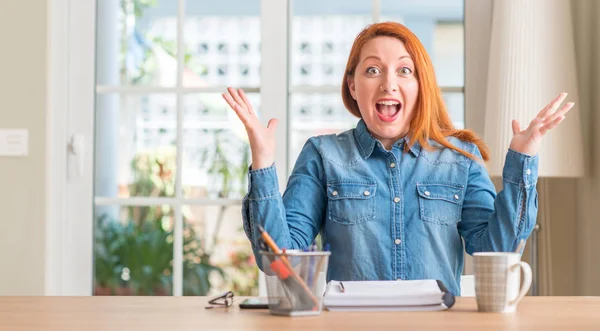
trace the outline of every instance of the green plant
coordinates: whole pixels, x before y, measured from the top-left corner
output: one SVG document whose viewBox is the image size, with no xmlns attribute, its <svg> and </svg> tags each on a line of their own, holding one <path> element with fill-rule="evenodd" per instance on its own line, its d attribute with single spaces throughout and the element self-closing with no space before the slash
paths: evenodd
<svg viewBox="0 0 600 331">
<path fill-rule="evenodd" d="M 99 288 L 110 288 L 115 295 L 119 289 L 127 288 L 135 295 L 164 295 L 172 292 L 172 282 L 173 266 L 172 262 L 173 242 L 173 232 L 158 221 L 147 220 L 139 225 L 134 222 L 123 223 L 103 218 L 98 221 L 95 246 L 96 284 Z M 183 295 L 206 295 L 211 288 L 210 274 L 215 272 L 224 279 L 225 275 L 222 269 L 210 263 L 210 257 L 199 249 L 201 243 L 192 227 L 186 224 L 184 230 L 183 259 Z"/>
<path fill-rule="evenodd" d="M 109 285 L 115 292 L 120 288 L 129 288 L 133 294 L 146 295 L 165 294 L 170 291 L 171 257 L 172 242 L 169 242 L 169 233 L 150 221 L 139 224 L 131 222 L 123 224 L 117 221 L 104 218 L 98 221 L 96 241 L 96 266 L 102 265 L 102 274 L 96 272 L 96 280 L 99 285 Z M 105 283 L 101 276 L 110 275 L 110 281 Z"/>
<path fill-rule="evenodd" d="M 170 206 L 129 206 L 124 209 L 123 221 L 111 219 L 104 215 L 98 219 L 95 234 L 95 276 L 97 293 L 109 289 L 111 294 L 118 294 L 121 289 L 128 289 L 129 293 L 140 295 L 166 294 L 172 291 L 173 211 Z M 129 186 L 129 192 L 137 195 L 154 196 L 168 196 L 174 188 L 174 179 L 173 172 L 175 155 L 174 150 L 169 149 L 159 152 L 150 152 L 140 153 L 134 157 L 131 166 L 134 180 Z M 226 277 L 222 269 L 210 263 L 210 254 L 204 250 L 204 245 L 184 213 L 183 236 L 183 295 L 206 295 L 211 287 L 211 274 L 215 274 L 222 279 Z"/>
</svg>

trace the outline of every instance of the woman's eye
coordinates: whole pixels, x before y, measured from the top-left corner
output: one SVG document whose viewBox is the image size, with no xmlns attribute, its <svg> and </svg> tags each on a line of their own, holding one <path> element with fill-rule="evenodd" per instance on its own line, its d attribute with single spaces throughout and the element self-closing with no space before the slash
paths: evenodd
<svg viewBox="0 0 600 331">
<path fill-rule="evenodd" d="M 378 68 L 374 67 L 371 67 L 367 68 L 367 73 L 370 74 L 379 74 L 380 72 Z"/>
<path fill-rule="evenodd" d="M 404 67 L 400 69 L 400 73 L 404 75 L 408 75 L 412 73 L 412 70 L 411 69 L 407 67 Z"/>
</svg>

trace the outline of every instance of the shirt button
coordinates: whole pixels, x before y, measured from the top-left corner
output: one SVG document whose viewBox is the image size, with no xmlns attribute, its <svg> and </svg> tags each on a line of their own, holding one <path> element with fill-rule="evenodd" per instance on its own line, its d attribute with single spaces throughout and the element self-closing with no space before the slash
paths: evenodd
<svg viewBox="0 0 600 331">
<path fill-rule="evenodd" d="M 396 164 L 392 162 L 390 165 L 391 168 L 393 168 L 397 165 Z"/>
<path fill-rule="evenodd" d="M 332 194 L 333 196 L 337 196 L 338 194 L 338 192 L 337 191 L 333 191 Z"/>
<path fill-rule="evenodd" d="M 526 172 L 527 175 L 531 175 L 531 170 L 529 169 L 527 169 Z"/>
<path fill-rule="evenodd" d="M 424 193 L 426 196 L 430 196 L 430 192 L 429 191 L 425 191 Z"/>
<path fill-rule="evenodd" d="M 459 200 L 459 196 L 458 195 L 454 195 L 454 198 L 457 200 Z"/>
<path fill-rule="evenodd" d="M 398 203 L 400 200 L 400 198 L 398 197 L 396 197 L 392 200 L 396 203 Z"/>
<path fill-rule="evenodd" d="M 369 194 L 371 193 L 367 190 L 368 191 L 364 191 L 364 195 L 367 196 L 371 195 Z"/>
<path fill-rule="evenodd" d="M 395 239 L 395 241 L 394 241 L 396 245 L 398 245 L 402 242 L 401 241 L 400 239 Z"/>
</svg>

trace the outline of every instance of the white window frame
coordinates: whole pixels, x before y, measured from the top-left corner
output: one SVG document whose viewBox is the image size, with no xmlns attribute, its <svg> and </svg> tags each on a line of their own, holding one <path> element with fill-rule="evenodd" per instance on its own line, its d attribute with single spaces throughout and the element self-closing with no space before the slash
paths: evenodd
<svg viewBox="0 0 600 331">
<path fill-rule="evenodd" d="M 80 105 L 90 106 L 87 110 L 93 109 L 94 99 L 93 87 L 95 61 L 93 36 L 95 23 L 95 3 L 89 1 L 67 0 L 50 0 L 48 4 L 48 30 L 47 115 L 46 222 L 45 295 L 90 295 L 92 291 L 93 272 L 92 251 L 93 240 L 92 235 L 93 222 L 81 221 L 80 215 L 92 215 L 92 200 L 83 200 L 93 194 L 93 182 L 82 180 L 83 176 L 92 172 L 93 157 L 89 151 L 93 151 L 93 122 Z M 79 141 L 75 150 L 68 150 L 72 126 L 77 123 L 77 131 L 84 139 Z M 77 153 L 77 157 L 68 157 L 69 153 Z"/>
<path fill-rule="evenodd" d="M 65 268 L 62 261 L 69 259 L 62 246 L 63 226 L 66 222 L 65 217 L 64 194 L 66 187 L 66 181 L 64 177 L 66 165 L 66 152 L 60 148 L 66 146 L 66 140 L 62 133 L 66 131 L 66 122 L 65 118 L 67 106 L 67 96 L 68 88 L 65 75 L 67 68 L 66 58 L 67 48 L 68 23 L 66 19 L 68 6 L 66 1 L 56 0 L 50 0 L 48 4 L 47 23 L 48 21 L 47 38 L 48 51 L 47 58 L 47 104 L 46 175 L 46 193 L 45 260 L 45 295 L 56 295 L 63 294 L 62 272 Z"/>
<path fill-rule="evenodd" d="M 132 93 L 171 92 L 178 94 L 177 113 L 177 150 L 182 151 L 182 109 L 181 98 L 185 92 L 223 92 L 225 87 L 196 88 L 128 87 L 95 86 L 95 40 L 96 0 L 50 0 L 48 4 L 48 97 L 46 197 L 46 223 L 45 294 L 50 295 L 91 295 L 93 288 L 93 204 L 102 205 L 227 205 L 240 203 L 239 199 L 187 199 L 181 196 L 181 171 L 177 171 L 178 195 L 174 198 L 150 198 L 138 197 L 126 199 L 99 197 L 94 198 L 93 185 L 93 145 L 95 93 L 121 92 Z M 279 148 L 275 157 L 281 192 L 285 187 L 288 174 L 288 138 L 289 120 L 287 112 L 279 111 L 288 108 L 289 94 L 299 92 L 339 92 L 339 86 L 289 86 L 290 48 L 280 46 L 288 43 L 291 37 L 291 9 L 288 1 L 274 0 L 261 0 L 261 62 L 270 66 L 261 66 L 261 88 L 245 88 L 250 92 L 261 92 L 262 121 L 265 125 L 269 118 L 275 117 L 280 120 L 276 136 Z M 182 296 L 182 216 L 180 212 L 175 214 L 174 270 L 173 274 L 174 296 Z M 465 93 L 465 120 L 469 123 L 470 96 L 476 97 L 466 85 L 477 86 L 482 84 L 470 84 L 477 75 L 471 68 L 469 61 L 465 64 L 465 88 L 442 87 L 442 92 L 461 92 L 469 90 L 469 94 Z M 481 48 L 467 47 L 465 57 L 475 61 L 478 70 L 482 68 L 483 54 L 488 55 Z M 73 134 L 80 134 L 82 145 L 75 148 L 85 152 L 81 159 L 67 148 Z M 179 0 L 178 48 L 182 49 L 181 18 L 185 15 L 184 0 Z M 378 22 L 381 8 L 380 0 L 372 0 L 372 19 Z M 483 0 L 466 0 L 465 5 L 465 22 L 476 15 L 469 16 L 469 8 L 479 8 L 475 3 Z M 465 24 L 466 44 L 469 40 L 469 34 L 479 30 L 474 24 Z M 479 13 L 478 25 L 486 23 L 485 13 Z M 178 65 L 178 82 L 182 81 L 182 66 Z M 183 52 L 179 51 L 179 64 L 183 63 Z M 177 169 L 181 169 L 181 157 L 178 157 Z"/>
</svg>

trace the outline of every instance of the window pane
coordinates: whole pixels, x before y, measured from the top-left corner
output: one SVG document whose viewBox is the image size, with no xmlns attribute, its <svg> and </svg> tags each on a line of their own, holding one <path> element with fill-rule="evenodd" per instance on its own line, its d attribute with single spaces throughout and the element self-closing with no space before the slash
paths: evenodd
<svg viewBox="0 0 600 331">
<path fill-rule="evenodd" d="M 219 206 L 183 206 L 183 212 L 185 225 L 184 238 L 184 266 L 183 295 L 214 295 L 231 289 L 236 295 L 245 296 L 258 296 L 258 271 L 251 248 L 250 244 L 243 231 L 239 204 Z"/>
<path fill-rule="evenodd" d="M 95 175 L 95 195 L 109 197 L 128 197 L 132 196 L 161 197 L 174 196 L 174 189 L 176 165 L 176 95 L 168 94 L 121 95 L 114 93 L 98 95 L 96 100 Z"/>
<path fill-rule="evenodd" d="M 145 1 L 121 0 L 117 1 L 98 1 L 97 58 L 97 84 L 102 85 L 129 85 L 174 86 L 176 82 L 177 62 L 177 20 L 176 1 L 167 0 Z"/>
<path fill-rule="evenodd" d="M 161 206 L 96 206 L 96 217 L 94 233 L 94 295 L 172 295 L 173 229 L 174 222 L 172 206 L 163 205 Z"/>
<path fill-rule="evenodd" d="M 462 23 L 441 23 L 436 25 L 435 34 L 433 60 L 438 82 L 441 86 L 464 86 L 464 27 Z"/>
<path fill-rule="evenodd" d="M 464 0 L 430 0 L 422 1 L 400 0 L 382 0 L 382 21 L 394 21 L 402 23 L 414 32 L 423 44 L 432 59 L 436 72 L 438 83 L 442 86 L 464 86 Z"/>
<path fill-rule="evenodd" d="M 184 33 L 186 52 L 186 60 L 183 81 L 183 85 L 187 87 L 228 86 L 258 86 L 260 82 L 260 0 L 231 0 L 225 1 L 203 0 L 186 1 L 186 17 L 184 29 Z"/>
<path fill-rule="evenodd" d="M 454 124 L 457 129 L 464 129 L 464 111 L 465 113 L 464 104 L 464 93 L 444 93 L 443 98 L 450 116 Z"/>
<path fill-rule="evenodd" d="M 289 158 L 290 170 L 292 169 L 296 159 L 307 139 L 312 136 L 325 134 L 338 133 L 354 127 L 358 121 L 356 117 L 347 111 L 343 103 L 341 93 L 295 93 L 290 96 L 290 121 Z"/>
<path fill-rule="evenodd" d="M 357 35 L 364 27 L 372 22 L 371 13 L 371 1 L 345 0 L 326 1 L 318 0 L 295 0 L 293 4 L 292 33 L 291 44 L 291 79 L 292 85 L 340 85 L 352 43 Z"/>
<path fill-rule="evenodd" d="M 184 100 L 183 155 L 183 180 L 184 196 L 188 198 L 240 198 L 244 196 L 247 190 L 247 173 L 251 158 L 247 135 L 243 125 L 235 113 L 222 98 L 221 93 L 209 94 L 192 94 L 186 95 Z M 255 111 L 260 112 L 260 95 L 256 93 L 248 93 L 247 96 L 252 104 Z"/>
</svg>

